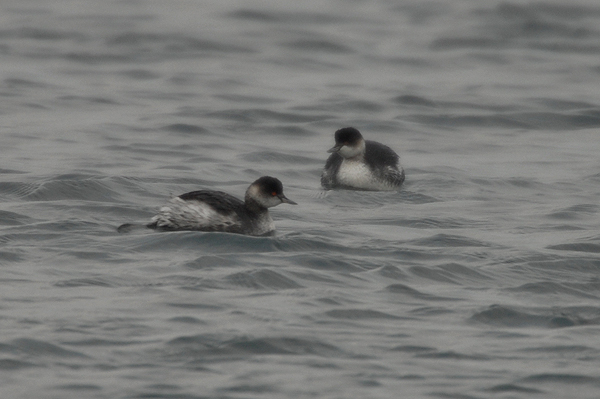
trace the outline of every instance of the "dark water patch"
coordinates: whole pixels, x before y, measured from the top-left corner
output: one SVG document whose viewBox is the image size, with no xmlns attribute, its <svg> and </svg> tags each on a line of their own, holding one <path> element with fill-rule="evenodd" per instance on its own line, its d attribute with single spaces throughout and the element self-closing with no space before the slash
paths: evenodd
<svg viewBox="0 0 600 399">
<path fill-rule="evenodd" d="M 209 232 L 183 231 L 181 232 L 154 232 L 150 234 L 141 236 L 131 236 L 135 239 L 140 239 L 143 241 L 135 243 L 132 249 L 137 251 L 148 252 L 170 250 L 186 250 L 194 252 L 200 252 L 208 254 L 255 253 L 278 251 L 277 245 L 271 237 L 256 237 L 234 234 L 215 232 Z"/>
<path fill-rule="evenodd" d="M 134 80 L 142 80 L 142 81 L 158 79 L 161 75 L 155 72 L 151 71 L 147 69 L 130 69 L 132 70 L 121 71 L 121 75 Z"/>
<path fill-rule="evenodd" d="M 89 96 L 67 95 L 57 97 L 57 101 L 58 100 L 62 101 L 60 102 L 76 105 L 90 104 L 95 105 L 117 105 L 118 103 L 117 101 L 109 98 L 103 97 Z"/>
<path fill-rule="evenodd" d="M 420 217 L 422 218 L 416 218 L 394 219 L 390 224 L 398 225 L 407 227 L 423 229 L 439 228 L 440 229 L 458 229 L 480 227 L 485 225 L 489 222 L 471 220 L 454 217 L 436 218 Z"/>
<path fill-rule="evenodd" d="M 544 15 L 559 19 L 572 20 L 578 20 L 587 18 L 593 16 L 600 16 L 600 7 L 580 4 L 567 4 L 538 2 L 522 4 L 517 4 L 510 2 L 501 2 L 490 12 L 499 16 L 509 19 L 513 18 L 518 20 L 530 18 L 537 15 L 540 16 Z"/>
<path fill-rule="evenodd" d="M 235 11 L 228 14 L 228 17 L 232 18 L 256 22 L 265 23 L 281 22 L 281 17 L 272 12 L 266 12 L 250 9 L 241 9 Z"/>
<path fill-rule="evenodd" d="M 153 389 L 150 389 L 150 391 L 146 393 L 140 393 L 133 396 L 128 396 L 128 398 L 135 399 L 211 399 L 215 396 L 208 396 L 200 394 L 198 395 L 194 394 L 174 393 L 157 392 Z M 195 371 L 206 371 L 202 367 L 198 367 Z M 178 391 L 183 388 L 177 387 Z M 228 397 L 223 396 L 224 399 Z"/>
<path fill-rule="evenodd" d="M 60 288 L 85 287 L 103 287 L 107 288 L 126 287 L 156 287 L 175 286 L 179 288 L 186 288 L 197 287 L 207 285 L 213 286 L 215 284 L 210 284 L 210 280 L 198 277 L 179 275 L 173 276 L 164 276 L 159 279 L 154 279 L 148 280 L 137 278 L 127 278 L 112 276 L 98 276 L 83 278 L 74 278 L 59 281 L 53 285 Z"/>
<path fill-rule="evenodd" d="M 277 125 L 275 126 L 266 126 L 262 129 L 261 134 L 268 134 L 275 135 L 278 137 L 284 136 L 288 136 L 291 138 L 299 138 L 320 137 L 320 133 L 316 131 L 307 129 L 303 127 L 295 125 Z"/>
<path fill-rule="evenodd" d="M 65 349 L 59 346 L 43 341 L 26 338 L 20 338 L 11 341 L 9 344 L 2 344 L 0 347 L 0 352 L 6 352 L 18 354 L 24 354 L 30 356 L 48 356 L 62 358 L 87 358 L 88 356 L 82 353 Z"/>
<path fill-rule="evenodd" d="M 287 25 L 299 25 L 303 26 L 306 24 L 326 24 L 340 21 L 343 19 L 340 15 L 297 10 L 293 13 L 284 11 L 274 10 L 268 10 L 270 11 L 242 8 L 227 14 L 227 17 L 231 18 L 263 23 L 284 23 Z"/>
<path fill-rule="evenodd" d="M 93 278 L 84 278 L 70 279 L 58 282 L 53 285 L 61 288 L 68 288 L 89 286 L 102 287 L 114 287 L 119 286 L 109 278 L 95 277 Z"/>
<path fill-rule="evenodd" d="M 600 183 L 600 173 L 596 173 L 585 177 L 585 180 L 589 180 L 593 182 L 597 182 Z"/>
<path fill-rule="evenodd" d="M 546 247 L 549 249 L 564 251 L 570 251 L 588 253 L 600 253 L 600 244 L 592 243 L 570 243 L 566 244 L 559 244 Z M 598 265 L 600 268 L 600 261 L 595 263 L 599 264 Z"/>
<path fill-rule="evenodd" d="M 0 168 L 0 174 L 23 174 L 28 173 L 25 171 L 11 169 Z M 2 183 L 1 181 L 0 184 Z"/>
<path fill-rule="evenodd" d="M 393 101 L 398 104 L 402 105 L 411 106 L 436 107 L 436 103 L 423 97 L 415 95 L 401 95 L 394 98 Z"/>
<path fill-rule="evenodd" d="M 549 294 L 559 296 L 567 295 L 585 298 L 598 299 L 598 295 L 594 295 L 581 290 L 568 287 L 568 283 L 566 284 L 556 282 L 547 281 L 543 282 L 528 283 L 514 288 L 507 288 L 504 290 L 511 292 L 534 294 L 545 295 Z M 594 287 L 593 291 L 598 292 L 598 287 Z"/>
<path fill-rule="evenodd" d="M 408 249 L 404 248 L 405 243 L 399 243 L 399 248 L 384 248 L 382 251 L 381 256 L 388 256 L 394 259 L 394 264 L 398 264 L 400 261 L 404 266 L 418 264 L 422 262 L 434 262 L 447 261 L 454 258 L 447 253 L 442 254 L 429 249 L 424 250 Z"/>
<path fill-rule="evenodd" d="M 202 256 L 192 261 L 187 262 L 183 264 L 183 267 L 193 270 L 209 270 L 214 268 L 231 267 L 235 267 L 240 265 L 240 260 L 231 258 L 232 257 L 209 255 L 205 255 L 207 256 Z"/>
<path fill-rule="evenodd" d="M 543 112 L 525 112 L 505 114 L 477 115 L 461 115 L 451 114 L 420 115 L 414 114 L 407 118 L 412 121 L 418 123 L 435 125 L 444 128 L 491 128 L 549 130 L 559 130 L 584 129 L 600 127 L 600 116 L 595 112 L 591 113 L 589 111 L 570 114 Z"/>
<path fill-rule="evenodd" d="M 117 340 L 105 339 L 92 338 L 88 339 L 64 342 L 71 346 L 94 347 L 116 347 L 137 345 L 146 344 L 148 343 L 148 341 L 138 340 Z"/>
<path fill-rule="evenodd" d="M 237 339 L 226 342 L 226 346 L 238 352 L 238 351 L 253 354 L 283 354 L 306 355 L 308 354 L 321 356 L 338 355 L 342 352 L 335 346 L 315 340 L 310 340 L 298 338 L 280 337 L 272 337 L 270 338 L 248 339 Z"/>
<path fill-rule="evenodd" d="M 0 182 L 0 194 L 1 198 L 6 199 L 21 198 L 26 197 L 34 192 L 39 188 L 40 184 L 36 183 L 14 182 Z"/>
<path fill-rule="evenodd" d="M 222 311 L 225 309 L 221 306 L 204 304 L 200 303 L 166 303 L 167 306 L 183 309 L 201 310 L 206 311 Z"/>
<path fill-rule="evenodd" d="M 7 371 L 14 371 L 38 366 L 36 364 L 31 362 L 14 359 L 6 358 L 0 358 L 0 370 Z"/>
<path fill-rule="evenodd" d="M 256 289 L 263 289 L 276 290 L 302 288 L 302 285 L 280 273 L 267 269 L 260 269 L 247 272 L 240 272 L 229 275 L 224 279 L 228 283 L 237 286 Z"/>
<path fill-rule="evenodd" d="M 179 316 L 168 319 L 169 322 L 186 324 L 193 325 L 208 325 L 208 323 L 195 317 L 185 316 Z"/>
<path fill-rule="evenodd" d="M 487 243 L 477 240 L 462 236 L 445 234 L 438 234 L 425 238 L 408 241 L 407 244 L 429 247 L 489 247 L 494 246 L 490 243 Z"/>
<path fill-rule="evenodd" d="M 413 309 L 410 312 L 411 315 L 429 317 L 447 314 L 456 313 L 452 310 L 447 308 L 441 307 L 437 307 L 428 306 L 424 307 L 421 307 Z"/>
<path fill-rule="evenodd" d="M 24 199 L 31 201 L 47 201 L 70 200 L 103 201 L 114 201 L 120 197 L 119 193 L 113 191 L 104 181 L 93 178 L 87 178 L 83 176 L 59 176 L 49 181 L 43 182 L 33 191 L 23 196 Z"/>
<path fill-rule="evenodd" d="M 555 8 L 538 3 L 534 3 L 527 5 L 519 5 L 505 2 L 500 4 L 494 9 L 482 9 L 473 11 L 474 17 L 480 23 L 474 34 L 470 33 L 453 37 L 448 35 L 433 41 L 430 47 L 434 50 L 479 49 L 484 50 L 506 48 L 539 48 L 540 44 L 544 47 L 549 45 L 554 49 L 557 45 L 565 51 L 573 52 L 582 51 L 581 47 L 598 47 L 593 45 L 581 46 L 578 42 L 587 40 L 591 41 L 598 36 L 597 30 L 591 25 L 581 24 L 581 17 L 574 17 L 583 7 L 578 5 L 568 6 L 563 6 L 560 12 Z M 598 15 L 598 9 L 589 6 L 590 15 Z"/>
<path fill-rule="evenodd" d="M 32 241 L 37 240 L 42 241 L 57 238 L 64 237 L 65 232 L 74 233 L 72 232 L 82 231 L 87 234 L 91 232 L 98 231 L 105 228 L 97 223 L 79 220 L 60 220 L 55 222 L 43 222 L 30 225 L 31 229 L 35 228 L 36 232 L 30 232 L 20 235 L 20 238 L 25 241 Z M 91 257 L 93 258 L 98 254 L 100 258 L 104 258 L 107 254 L 96 252 L 97 253 Z M 112 234 L 112 228 L 109 227 L 110 231 L 109 235 Z M 78 253 L 85 257 L 85 255 L 80 252 Z"/>
<path fill-rule="evenodd" d="M 329 119 L 329 115 L 317 114 L 310 115 L 295 113 L 289 113 L 279 112 L 268 109 L 255 109 L 232 109 L 206 113 L 205 117 L 220 119 L 231 121 L 247 123 L 283 122 L 288 123 L 299 123 L 316 122 L 322 120 Z"/>
<path fill-rule="evenodd" d="M 577 205 L 571 206 L 554 211 L 548 214 L 547 217 L 555 219 L 564 220 L 573 220 L 586 218 L 586 219 L 598 213 L 600 209 L 599 205 L 593 204 L 581 204 Z"/>
<path fill-rule="evenodd" d="M 18 28 L 0 30 L 0 39 L 27 39 L 45 41 L 61 41 L 65 40 L 86 41 L 89 37 L 80 32 L 51 29 L 27 27 L 22 27 Z"/>
<path fill-rule="evenodd" d="M 264 104 L 266 105 L 277 104 L 281 102 L 280 98 L 257 95 L 227 94 L 219 94 L 221 93 L 213 95 L 215 96 L 213 97 L 225 100 L 230 102 L 248 104 Z"/>
<path fill-rule="evenodd" d="M 544 346 L 529 348 L 523 348 L 519 351 L 527 352 L 542 353 L 542 354 L 551 353 L 558 353 L 568 355 L 575 355 L 597 353 L 600 351 L 598 349 L 587 346 L 579 345 L 557 345 L 553 346 L 547 345 L 549 346 Z"/>
<path fill-rule="evenodd" d="M 51 388 L 54 389 L 77 392 L 94 391 L 99 391 L 103 390 L 103 387 L 99 385 L 89 384 L 66 384 L 62 385 L 57 385 Z"/>
<path fill-rule="evenodd" d="M 369 114 L 384 111 L 385 107 L 383 104 L 372 101 L 343 98 L 335 98 L 328 101 L 327 100 L 327 104 L 322 106 L 329 111 L 334 111 L 343 113 L 348 112 L 364 112 Z M 371 129 L 376 127 L 371 124 L 370 125 Z"/>
<path fill-rule="evenodd" d="M 491 277 L 461 264 L 455 263 L 449 263 L 434 267 L 414 266 L 409 269 L 412 274 L 421 277 L 436 281 L 462 285 L 469 283 L 484 281 L 490 281 Z"/>
<path fill-rule="evenodd" d="M 128 32 L 116 35 L 108 39 L 106 43 L 108 47 L 128 48 L 133 49 L 133 53 L 138 53 L 146 57 L 149 52 L 155 53 L 155 57 L 163 58 L 167 54 L 181 54 L 187 56 L 194 54 L 207 52 L 230 53 L 251 53 L 255 51 L 249 48 L 221 42 L 217 42 L 184 35 L 179 33 L 154 33 Z"/>
<path fill-rule="evenodd" d="M 495 393 L 511 393 L 536 394 L 540 394 L 545 393 L 544 391 L 515 384 L 499 384 L 486 389 L 484 391 Z"/>
<path fill-rule="evenodd" d="M 492 357 L 486 355 L 478 354 L 469 354 L 461 353 L 454 351 L 434 351 L 436 352 L 418 353 L 414 356 L 420 358 L 432 359 L 449 360 L 466 360 L 483 361 L 492 360 Z"/>
<path fill-rule="evenodd" d="M 405 317 L 402 317 L 379 311 L 370 309 L 336 309 L 325 312 L 326 316 L 337 319 L 352 320 L 358 320 L 381 319 L 393 319 L 397 320 L 402 319 L 409 319 Z"/>
<path fill-rule="evenodd" d="M 327 357 L 338 357 L 344 353 L 335 346 L 318 340 L 290 337 L 268 337 L 264 338 L 240 337 L 224 340 L 211 335 L 180 336 L 166 343 L 173 348 L 172 351 L 181 351 L 180 355 L 176 353 L 176 358 L 195 358 L 201 361 L 207 361 L 211 358 L 234 357 L 253 355 L 313 355 Z"/>
<path fill-rule="evenodd" d="M 289 273 L 301 280 L 305 280 L 309 282 L 316 282 L 334 284 L 341 285 L 341 281 L 337 278 L 335 278 L 327 274 L 321 273 L 316 273 L 312 271 L 292 271 Z M 329 303 L 332 304 L 339 304 L 337 303 Z"/>
<path fill-rule="evenodd" d="M 290 49 L 296 51 L 317 52 L 321 52 L 329 54 L 346 54 L 354 52 L 350 47 L 340 43 L 336 43 L 325 39 L 300 39 L 294 41 L 283 43 L 282 46 Z"/>
<path fill-rule="evenodd" d="M 324 256 L 317 257 L 315 256 L 306 256 L 306 254 L 288 257 L 288 260 L 292 260 L 294 264 L 313 269 L 331 271 L 341 273 L 358 273 L 367 270 L 364 263 L 358 259 L 339 259 L 338 257 Z"/>
<path fill-rule="evenodd" d="M 388 266 L 383 266 L 377 269 L 376 268 L 376 273 L 381 276 L 387 278 L 389 278 L 397 280 L 405 280 L 408 276 L 405 272 L 398 267 L 397 266 L 387 265 Z"/>
<path fill-rule="evenodd" d="M 424 300 L 429 301 L 453 301 L 460 300 L 457 298 L 443 297 L 425 293 L 419 291 L 413 288 L 403 284 L 392 284 L 385 288 L 386 291 L 395 294 L 400 295 L 414 299 Z"/>
<path fill-rule="evenodd" d="M 533 374 L 527 377 L 521 379 L 521 382 L 526 383 L 547 383 L 554 384 L 552 383 L 565 384 L 592 384 L 597 385 L 600 381 L 600 377 L 591 376 L 580 374 L 558 373 L 541 373 L 539 374 Z"/>
<path fill-rule="evenodd" d="M 268 163 L 296 164 L 300 165 L 314 163 L 316 159 L 307 157 L 296 155 L 279 152 L 267 151 L 257 151 L 242 155 L 242 159 L 249 162 L 260 163 Z"/>
<path fill-rule="evenodd" d="M 163 130 L 170 132 L 188 135 L 202 135 L 211 134 L 212 132 L 205 128 L 197 125 L 190 124 L 176 123 L 177 124 L 172 124 L 162 127 L 162 131 Z"/>
<path fill-rule="evenodd" d="M 70 51 L 63 53 L 55 53 L 43 55 L 38 53 L 29 55 L 30 58 L 41 60 L 58 58 L 59 59 L 63 59 L 67 61 L 90 65 L 96 65 L 110 63 L 124 63 L 131 62 L 132 58 L 131 54 L 118 54 L 97 52 L 79 51 Z"/>
<path fill-rule="evenodd" d="M 593 257 L 586 258 L 581 256 L 569 258 L 564 257 L 541 259 L 534 259 L 527 262 L 527 265 L 533 269 L 542 270 L 547 273 L 561 273 L 565 272 L 569 273 L 578 272 L 586 272 L 597 273 L 600 269 L 600 260 Z M 584 252 L 590 249 L 585 246 L 580 248 L 578 245 L 571 246 L 571 244 L 559 244 L 558 248 L 552 245 L 550 249 L 568 250 L 572 251 L 575 249 L 582 249 Z M 591 247 L 592 253 L 595 253 L 595 248 Z M 566 247 L 562 247 L 562 245 L 567 245 Z"/>
<path fill-rule="evenodd" d="M 399 192 L 399 198 L 400 202 L 404 203 L 417 204 L 426 204 L 431 203 L 440 202 L 440 200 L 432 196 L 431 196 L 413 191 L 407 190 L 405 186 Z"/>
<path fill-rule="evenodd" d="M 534 179 L 525 178 L 519 177 L 509 177 L 502 179 L 495 179 L 497 178 L 490 179 L 474 178 L 470 179 L 470 182 L 475 183 L 473 184 L 484 186 L 501 189 L 503 187 L 513 187 L 531 189 L 535 189 L 541 191 L 546 188 L 543 184 Z"/>
<path fill-rule="evenodd" d="M 9 262 L 20 262 L 24 260 L 25 258 L 22 253 L 16 252 L 4 251 L 0 251 L 0 261 Z M 1 237 L 0 235 L 0 243 L 4 242 L 3 237 Z"/>
<path fill-rule="evenodd" d="M 436 106 L 441 109 L 455 110 L 458 115 L 460 110 L 470 110 L 471 112 L 474 110 L 481 112 L 476 115 L 496 114 L 501 115 L 514 113 L 523 111 L 523 106 L 519 104 L 519 105 L 491 102 L 492 101 L 480 102 L 456 101 L 436 101 Z"/>
<path fill-rule="evenodd" d="M 421 70 L 422 71 L 426 69 L 437 69 L 440 67 L 435 63 L 431 62 L 430 60 L 423 57 L 397 56 L 398 55 L 388 54 L 390 55 L 381 58 L 381 60 L 392 65 L 399 66 L 404 66 Z"/>
<path fill-rule="evenodd" d="M 545 108 L 554 109 L 558 111 L 588 110 L 589 109 L 598 109 L 599 107 L 597 104 L 579 101 L 575 101 L 562 99 L 552 98 L 533 98 L 528 100 L 534 102 L 535 102 L 545 107 Z"/>
<path fill-rule="evenodd" d="M 466 127 L 489 128 L 495 128 L 525 129 L 534 128 L 531 124 L 520 122 L 506 116 L 492 115 L 461 115 L 451 114 L 443 115 L 439 114 L 433 115 L 418 115 L 414 114 L 406 118 L 417 123 L 435 125 L 442 128 L 450 128 L 454 129 Z"/>
<path fill-rule="evenodd" d="M 110 152 L 121 152 L 138 156 L 143 155 L 148 159 L 159 159 L 163 158 L 168 159 L 180 159 L 184 157 L 192 159 L 198 155 L 196 151 L 195 153 L 189 146 L 178 148 L 170 147 L 164 144 L 159 145 L 155 145 L 144 143 L 132 143 L 125 145 L 107 145 L 102 148 Z M 201 160 L 212 160 L 209 157 L 203 158 Z"/>
<path fill-rule="evenodd" d="M 26 216 L 13 212 L 0 210 L 0 225 L 9 226 L 18 226 L 30 223 L 34 220 Z"/>
<path fill-rule="evenodd" d="M 543 309 L 532 311 L 525 311 L 501 305 L 492 305 L 488 309 L 475 313 L 470 319 L 477 322 L 490 325 L 515 328 L 529 327 L 548 328 L 562 328 L 579 326 L 584 325 L 595 325 L 600 323 L 600 315 L 596 314 L 591 317 L 584 317 L 579 314 L 583 312 L 583 309 Z"/>
<path fill-rule="evenodd" d="M 42 82 L 19 78 L 8 78 L 3 80 L 3 87 L 10 89 L 44 89 L 50 86 L 47 84 Z"/>
<path fill-rule="evenodd" d="M 345 246 L 339 240 L 326 236 L 309 235 L 304 233 L 295 233 L 287 238 L 275 239 L 273 243 L 279 251 L 290 253 L 303 253 L 300 257 L 292 259 L 295 261 L 302 261 L 302 257 L 306 258 L 305 253 L 310 252 L 320 255 L 313 259 L 318 262 L 322 260 L 326 261 L 330 259 L 332 254 L 336 254 L 345 253 L 351 255 L 360 255 L 364 248 L 357 249 Z"/>
<path fill-rule="evenodd" d="M 391 348 L 392 351 L 414 353 L 434 352 L 436 349 L 432 347 L 425 346 L 406 345 L 402 345 Z"/>
<path fill-rule="evenodd" d="M 251 394 L 258 394 L 273 393 L 278 391 L 274 386 L 263 384 L 240 384 L 229 387 L 219 389 L 219 391 L 225 392 L 229 392 Z"/>
<path fill-rule="evenodd" d="M 460 49 L 491 49 L 500 50 L 508 47 L 510 44 L 500 38 L 488 37 L 456 36 L 454 37 L 447 37 L 436 39 L 430 44 L 429 48 L 433 51 L 448 51 Z"/>
</svg>

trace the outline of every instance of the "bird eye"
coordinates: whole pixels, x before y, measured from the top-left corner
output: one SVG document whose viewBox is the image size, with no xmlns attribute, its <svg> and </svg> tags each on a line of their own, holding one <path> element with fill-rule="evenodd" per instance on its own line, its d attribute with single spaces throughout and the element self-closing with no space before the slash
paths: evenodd
<svg viewBox="0 0 600 399">
<path fill-rule="evenodd" d="M 270 194 L 272 194 L 272 196 L 276 196 L 278 194 L 274 191 Z"/>
</svg>

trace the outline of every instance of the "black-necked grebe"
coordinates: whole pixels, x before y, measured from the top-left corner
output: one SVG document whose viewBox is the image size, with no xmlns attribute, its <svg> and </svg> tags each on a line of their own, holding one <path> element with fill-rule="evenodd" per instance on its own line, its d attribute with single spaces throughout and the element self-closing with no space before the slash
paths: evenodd
<svg viewBox="0 0 600 399">
<path fill-rule="evenodd" d="M 399 164 L 399 157 L 391 148 L 380 143 L 364 139 L 359 131 L 351 127 L 346 127 L 335 132 L 335 146 L 328 150 L 331 154 L 327 161 L 321 176 L 321 184 L 325 189 L 339 188 L 381 191 L 388 191 L 397 190 L 405 180 L 405 174 L 403 169 Z"/>
<path fill-rule="evenodd" d="M 208 190 L 193 191 L 171 199 L 167 204 L 160 209 L 158 214 L 153 217 L 147 227 L 159 230 L 169 231 L 188 230 L 229 232 L 234 233 L 259 236 L 273 232 L 275 228 L 273 221 L 269 214 L 268 209 L 282 203 L 297 204 L 284 196 L 282 183 L 278 179 L 267 176 L 263 176 L 251 184 L 244 195 L 246 200 L 242 201 L 224 192 Z M 118 230 L 126 233 L 132 225 L 124 225 Z"/>
</svg>

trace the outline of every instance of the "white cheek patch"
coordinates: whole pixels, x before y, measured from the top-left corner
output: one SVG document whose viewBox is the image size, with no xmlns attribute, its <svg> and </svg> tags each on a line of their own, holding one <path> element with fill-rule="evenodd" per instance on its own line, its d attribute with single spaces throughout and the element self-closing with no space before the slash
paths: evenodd
<svg viewBox="0 0 600 399">
<path fill-rule="evenodd" d="M 356 147 L 351 147 L 347 145 L 345 145 L 340 148 L 339 153 L 343 158 L 352 158 L 360 154 L 361 153 L 361 149 Z"/>
</svg>

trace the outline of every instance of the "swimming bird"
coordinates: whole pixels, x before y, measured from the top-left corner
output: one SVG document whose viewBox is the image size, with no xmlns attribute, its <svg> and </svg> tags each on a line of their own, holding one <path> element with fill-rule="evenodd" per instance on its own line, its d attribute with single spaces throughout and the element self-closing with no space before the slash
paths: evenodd
<svg viewBox="0 0 600 399">
<path fill-rule="evenodd" d="M 405 180 L 405 174 L 403 169 L 399 164 L 399 157 L 392 149 L 385 145 L 374 141 L 364 140 L 363 136 L 356 128 L 347 127 L 335 131 L 335 146 L 327 151 L 332 154 L 327 160 L 321 176 L 321 185 L 327 189 L 340 188 L 379 191 L 388 191 L 397 190 Z"/>
<path fill-rule="evenodd" d="M 246 191 L 244 201 L 221 191 L 203 190 L 186 193 L 171 199 L 167 204 L 163 206 L 146 227 L 163 231 L 194 230 L 212 232 L 225 232 L 259 236 L 271 233 L 276 229 L 267 209 L 283 203 L 298 205 L 284 195 L 282 183 L 276 178 L 264 175 L 252 183 Z M 118 228 L 120 232 L 129 231 L 132 225 L 126 224 Z"/>
</svg>

